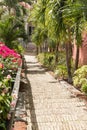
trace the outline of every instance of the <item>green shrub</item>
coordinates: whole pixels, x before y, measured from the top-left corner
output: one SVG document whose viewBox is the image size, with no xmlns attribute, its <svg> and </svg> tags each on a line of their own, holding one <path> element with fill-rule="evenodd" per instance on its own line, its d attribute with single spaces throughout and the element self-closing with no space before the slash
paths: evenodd
<svg viewBox="0 0 87 130">
<path fill-rule="evenodd" d="M 44 53 L 40 53 L 39 55 L 38 53 L 37 59 L 38 57 L 38 61 L 42 64 L 44 64 Z"/>
<path fill-rule="evenodd" d="M 65 79 L 67 78 L 67 69 L 65 65 L 58 65 L 55 71 L 55 74 L 56 78 L 60 78 Z"/>
<path fill-rule="evenodd" d="M 59 52 L 58 61 L 58 65 L 66 65 L 66 54 L 63 52 Z"/>
<path fill-rule="evenodd" d="M 82 91 L 86 93 L 87 91 L 86 92 L 87 82 L 87 65 L 85 65 L 83 66 L 77 70 L 75 71 L 73 79 L 73 83 L 76 88 L 80 88 Z"/>
<path fill-rule="evenodd" d="M 49 53 L 45 53 L 47 54 L 44 54 L 44 64 L 48 66 L 51 64 L 54 58 L 54 55 Z"/>
<path fill-rule="evenodd" d="M 50 53 L 40 53 L 38 56 L 38 60 L 45 66 L 52 70 L 53 70 L 54 66 L 54 54 Z"/>
<path fill-rule="evenodd" d="M 16 51 L 17 52 L 20 54 L 24 53 L 24 49 L 21 45 L 18 45 L 14 48 Z"/>
<path fill-rule="evenodd" d="M 16 41 L 13 41 L 12 44 L 13 44 L 12 49 L 14 49 L 17 53 L 21 54 L 24 53 L 24 49 L 22 45 L 21 46 L 20 42 Z"/>
<path fill-rule="evenodd" d="M 82 84 L 81 89 L 81 90 L 87 94 L 87 82 L 86 84 Z"/>
</svg>

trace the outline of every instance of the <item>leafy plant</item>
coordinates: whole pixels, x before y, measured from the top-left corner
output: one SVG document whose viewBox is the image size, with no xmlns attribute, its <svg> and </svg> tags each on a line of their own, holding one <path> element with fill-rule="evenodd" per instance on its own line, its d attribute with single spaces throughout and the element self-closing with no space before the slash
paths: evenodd
<svg viewBox="0 0 87 130">
<path fill-rule="evenodd" d="M 87 83 L 85 84 L 83 84 L 81 88 L 81 90 L 87 94 Z"/>
<path fill-rule="evenodd" d="M 8 113 L 10 109 L 11 101 L 12 97 L 11 94 L 12 86 L 13 88 L 12 83 L 13 81 L 17 72 L 18 66 L 20 65 L 21 61 L 20 55 L 13 50 L 10 49 L 2 43 L 0 41 L 0 129 L 2 130 L 6 130 L 6 122 Z"/>
<path fill-rule="evenodd" d="M 52 62 L 54 58 L 54 55 L 50 53 L 46 53 L 45 55 L 44 53 L 44 64 L 46 65 L 50 65 Z"/>
<path fill-rule="evenodd" d="M 11 96 L 10 95 L 11 81 L 11 76 L 9 75 L 6 77 L 4 77 L 3 65 L 1 66 L 0 67 L 0 129 L 5 130 L 5 122 L 7 118 L 7 115 L 10 109 Z"/>
<path fill-rule="evenodd" d="M 55 58 L 54 54 L 50 53 L 42 53 L 38 55 L 38 60 L 45 66 L 51 69 L 52 71 L 54 67 L 54 56 Z"/>
<path fill-rule="evenodd" d="M 87 92 L 86 90 L 87 88 L 86 89 L 87 85 L 87 65 L 85 65 L 79 68 L 79 69 L 75 71 L 73 79 L 73 83 L 75 87 L 80 88 L 83 92 Z"/>
<path fill-rule="evenodd" d="M 20 55 L 24 53 L 24 48 L 21 44 L 21 41 L 18 41 L 16 40 L 12 42 L 13 46 L 12 49 L 15 50 L 16 53 L 20 54 Z"/>
<path fill-rule="evenodd" d="M 67 69 L 65 65 L 58 65 L 55 71 L 55 77 L 58 78 L 66 79 L 67 77 Z"/>
<path fill-rule="evenodd" d="M 24 40 L 27 39 L 27 36 L 25 32 L 24 25 L 23 21 L 19 20 L 18 21 L 15 17 L 11 16 L 12 17 L 5 18 L 5 19 L 0 21 L 0 37 L 1 41 L 4 41 L 7 46 L 13 49 L 15 45 L 14 42 L 15 41 L 19 39 L 17 38 L 23 38 Z"/>
</svg>

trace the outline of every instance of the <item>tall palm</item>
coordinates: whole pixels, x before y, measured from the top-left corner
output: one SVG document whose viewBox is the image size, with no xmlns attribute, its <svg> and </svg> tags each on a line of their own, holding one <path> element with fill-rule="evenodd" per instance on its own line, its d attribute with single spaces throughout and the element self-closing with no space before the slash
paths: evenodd
<svg viewBox="0 0 87 130">
<path fill-rule="evenodd" d="M 75 33 L 76 45 L 77 48 L 75 49 L 77 49 L 76 52 L 75 66 L 75 70 L 78 69 L 79 59 L 79 48 L 81 47 L 82 43 L 82 33 L 81 22 L 81 18 L 77 18 L 79 19 L 76 19 L 75 29 Z"/>
<path fill-rule="evenodd" d="M 55 64 L 59 63 L 58 62 L 58 53 L 59 43 L 61 38 L 62 30 L 64 30 L 64 25 L 62 20 L 62 16 L 61 18 L 59 13 L 57 16 L 57 12 L 61 5 L 60 5 L 58 1 L 54 0 L 55 1 L 49 1 L 49 2 L 46 14 L 46 22 L 48 29 L 48 35 L 49 39 L 50 39 L 54 42 L 56 47 L 55 48 Z"/>
<path fill-rule="evenodd" d="M 71 43 L 72 45 L 71 40 L 71 34 L 70 36 L 71 32 L 71 29 L 69 24 L 67 24 L 64 18 L 64 14 L 62 10 L 63 10 L 64 7 L 68 6 L 67 0 L 58 0 L 60 1 L 54 0 L 55 1 L 51 2 L 52 6 L 50 13 L 51 11 L 53 15 L 51 19 L 49 20 L 53 22 L 53 27 L 51 28 L 54 28 L 54 31 L 51 32 L 54 32 L 53 35 L 56 39 L 57 40 L 57 44 L 55 45 L 59 45 L 59 42 L 60 44 L 62 40 L 63 42 L 63 38 L 66 45 L 66 61 L 68 76 L 68 81 L 71 82 L 72 82 L 71 67 L 71 56 L 72 58 L 71 49 L 72 51 L 71 46 L 72 48 Z M 58 54 L 58 50 L 56 48 L 56 54 Z"/>
<path fill-rule="evenodd" d="M 74 31 L 75 33 L 74 32 L 76 41 L 77 48 L 76 59 L 75 68 L 79 67 L 78 66 L 79 52 L 79 47 L 81 44 L 81 29 L 80 27 L 83 16 L 83 13 L 81 7 L 81 3 L 77 1 L 72 1 L 68 3 L 68 1 L 66 0 L 60 0 L 60 5 L 62 5 L 59 9 L 57 8 L 58 9 L 57 14 L 58 12 L 57 17 L 59 13 L 60 14 L 63 14 L 59 16 L 62 20 L 63 18 L 63 20 L 65 27 L 65 33 L 66 31 L 65 37 L 67 33 L 68 38 L 65 42 L 67 41 L 66 46 L 66 61 L 67 65 L 68 77 L 68 81 L 71 82 L 72 80 L 71 70 L 71 66 L 72 50 L 72 35 Z"/>
<path fill-rule="evenodd" d="M 43 44 L 43 38 L 42 29 L 39 27 L 35 29 L 32 35 L 32 41 L 36 44 L 37 48 L 37 56 L 41 51 L 42 53 L 41 46 L 42 42 Z"/>
<path fill-rule="evenodd" d="M 77 2 L 77 0 L 75 1 L 68 6 L 68 9 L 66 6 L 63 10 L 64 13 L 65 11 L 64 16 L 64 18 L 68 18 L 69 22 L 71 18 L 72 20 L 73 18 L 72 26 L 74 34 L 74 36 L 76 43 L 75 41 L 77 49 L 76 54 L 75 67 L 75 71 L 78 67 L 79 59 L 79 48 L 82 44 L 82 40 L 80 39 L 82 39 L 81 35 L 82 31 L 82 25 L 84 22 L 85 21 L 84 18 L 86 18 L 86 13 L 85 13 L 87 10 L 87 8 L 85 4 L 87 3 L 87 2 L 83 0 L 83 1 L 78 0 Z"/>
<path fill-rule="evenodd" d="M 43 40 L 42 44 L 43 42 L 46 46 L 47 34 L 46 22 L 45 24 L 46 20 L 46 16 L 45 16 L 47 5 L 48 0 L 38 0 L 36 4 L 35 2 L 33 9 L 31 13 L 31 19 L 30 19 L 34 25 L 35 26 L 35 30 L 39 31 L 38 30 L 38 28 L 41 28 L 41 35 Z"/>
</svg>

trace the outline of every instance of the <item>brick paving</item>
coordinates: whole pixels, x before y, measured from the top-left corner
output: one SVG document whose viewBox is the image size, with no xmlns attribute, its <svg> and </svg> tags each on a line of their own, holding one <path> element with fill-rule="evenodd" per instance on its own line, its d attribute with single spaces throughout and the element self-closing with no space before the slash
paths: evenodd
<svg viewBox="0 0 87 130">
<path fill-rule="evenodd" d="M 60 84 L 57 80 L 56 80 L 47 72 L 42 68 L 35 57 L 36 56 L 29 55 L 25 55 L 25 57 L 27 64 L 27 77 L 29 81 L 29 88 L 27 92 L 28 96 L 29 94 L 29 99 L 27 105 L 27 120 L 28 124 L 27 126 L 27 130 L 87 130 L 87 108 L 84 100 L 82 100 L 76 97 L 72 96 L 71 92 L 67 90 L 65 86 Z"/>
<path fill-rule="evenodd" d="M 26 130 L 26 124 L 24 122 L 18 121 L 19 122 L 15 122 L 14 127 L 12 130 Z"/>
</svg>

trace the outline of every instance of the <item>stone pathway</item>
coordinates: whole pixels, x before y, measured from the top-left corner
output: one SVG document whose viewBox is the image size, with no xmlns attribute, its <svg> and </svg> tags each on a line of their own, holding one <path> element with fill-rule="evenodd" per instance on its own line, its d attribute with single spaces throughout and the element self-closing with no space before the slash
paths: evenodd
<svg viewBox="0 0 87 130">
<path fill-rule="evenodd" d="M 65 86 L 62 85 L 56 80 L 47 72 L 42 68 L 35 57 L 36 56 L 31 56 L 25 55 L 25 57 L 27 65 L 27 79 L 29 83 L 29 87 L 27 91 L 27 94 L 29 97 L 27 105 L 27 121 L 28 123 L 27 130 L 87 130 L 87 109 L 86 105 L 84 101 L 71 95 L 70 91 L 67 90 Z"/>
</svg>

